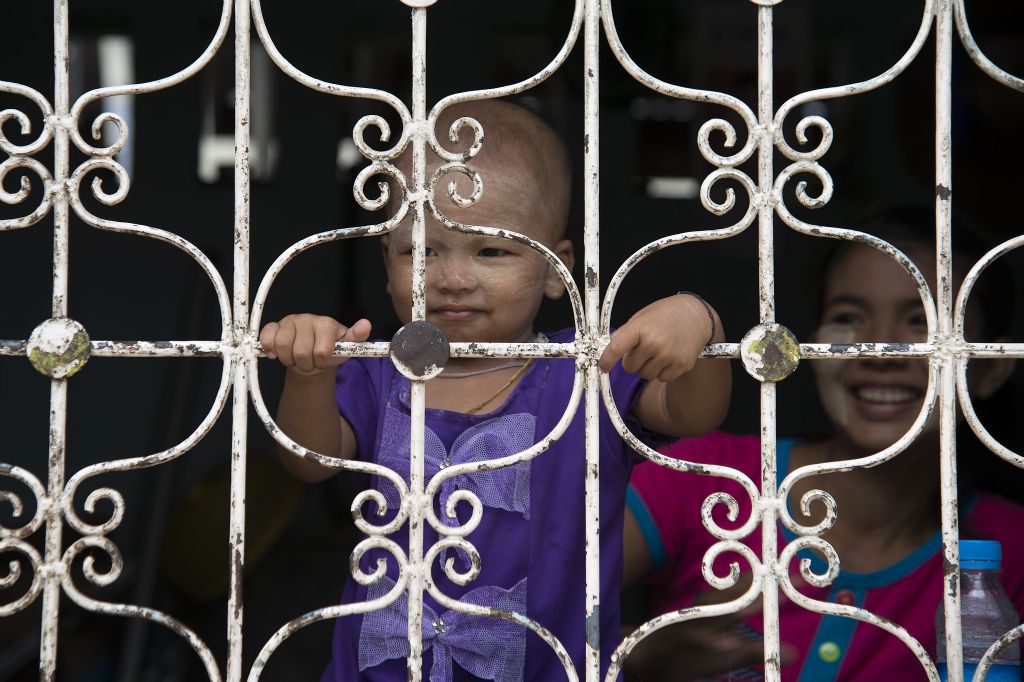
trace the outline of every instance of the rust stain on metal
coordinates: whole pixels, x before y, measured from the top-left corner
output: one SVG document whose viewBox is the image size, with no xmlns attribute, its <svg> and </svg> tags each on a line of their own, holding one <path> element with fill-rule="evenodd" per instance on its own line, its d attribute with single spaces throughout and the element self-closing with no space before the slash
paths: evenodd
<svg viewBox="0 0 1024 682">
<path fill-rule="evenodd" d="M 741 352 L 744 365 L 749 374 L 760 381 L 773 383 L 781 381 L 791 375 L 798 365 L 800 356 L 799 344 L 794 334 L 782 325 L 773 324 L 769 325 L 759 325 L 748 332 L 741 343 Z"/>
<path fill-rule="evenodd" d="M 949 200 L 951 196 L 951 190 L 947 187 L 939 183 L 936 187 L 936 196 L 945 201 Z"/>
<path fill-rule="evenodd" d="M 450 348 L 449 343 L 443 332 L 436 326 L 424 321 L 412 321 L 401 328 L 392 339 L 390 346 L 391 357 L 396 366 L 403 375 L 414 380 L 429 378 L 438 374 L 444 369 L 450 357 Z"/>
<path fill-rule="evenodd" d="M 75 374 L 86 364 L 91 352 L 91 343 L 88 335 L 80 323 L 68 318 L 53 318 L 43 322 L 33 331 L 28 343 L 28 358 L 35 369 L 45 375 L 55 379 L 65 379 Z"/>
<path fill-rule="evenodd" d="M 586 276 L 587 286 L 592 287 L 597 287 L 597 276 L 596 272 L 592 267 L 588 267 L 586 272 Z"/>
</svg>

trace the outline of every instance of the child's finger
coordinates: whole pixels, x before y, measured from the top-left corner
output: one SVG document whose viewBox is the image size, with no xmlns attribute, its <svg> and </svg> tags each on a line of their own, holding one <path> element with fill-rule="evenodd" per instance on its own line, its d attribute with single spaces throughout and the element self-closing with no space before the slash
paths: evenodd
<svg viewBox="0 0 1024 682">
<path fill-rule="evenodd" d="M 630 351 L 635 348 L 639 340 L 639 333 L 628 322 L 613 333 L 609 342 L 599 359 L 599 366 L 603 372 L 609 372 L 614 366 L 616 362 Z"/>
<path fill-rule="evenodd" d="M 296 329 L 293 321 L 286 318 L 278 326 L 274 339 L 274 349 L 281 363 L 286 367 L 295 366 L 293 347 L 296 334 Z"/>
<path fill-rule="evenodd" d="M 362 342 L 368 339 L 372 330 L 372 326 L 368 319 L 362 318 L 349 327 L 343 340 L 354 342 Z"/>
<path fill-rule="evenodd" d="M 299 324 L 295 325 L 294 339 L 291 345 L 294 366 L 303 372 L 309 373 L 317 369 L 315 354 L 316 332 L 316 324 L 309 324 L 305 319 Z"/>
<path fill-rule="evenodd" d="M 317 320 L 313 326 L 314 339 L 312 357 L 314 368 L 321 369 L 339 365 L 343 362 L 345 358 L 335 357 L 333 354 L 335 342 L 345 337 L 346 328 L 334 320 L 326 317 Z"/>
<path fill-rule="evenodd" d="M 648 356 L 643 365 L 636 370 L 636 373 L 640 374 L 645 380 L 650 381 L 661 378 L 660 376 L 670 370 L 671 360 L 663 356 L 653 354 Z M 622 366 L 626 367 L 625 362 Z"/>
<path fill-rule="evenodd" d="M 364 318 L 358 321 L 350 327 L 346 327 L 331 318 L 326 317 L 318 319 L 314 327 L 315 338 L 313 356 L 314 364 L 317 369 L 323 369 L 335 367 L 345 362 L 348 358 L 334 355 L 334 350 L 336 342 L 361 342 L 368 339 L 372 328 L 371 323 Z"/>
<path fill-rule="evenodd" d="M 262 329 L 259 335 L 259 342 L 263 350 L 266 354 L 268 358 L 273 359 L 277 357 L 275 345 L 275 337 L 280 326 L 278 322 L 272 322 L 265 325 Z"/>
</svg>

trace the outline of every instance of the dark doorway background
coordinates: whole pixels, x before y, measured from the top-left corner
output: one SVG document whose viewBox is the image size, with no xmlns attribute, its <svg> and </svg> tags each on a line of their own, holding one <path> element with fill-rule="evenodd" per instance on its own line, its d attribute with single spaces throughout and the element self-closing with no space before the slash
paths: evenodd
<svg viewBox="0 0 1024 682">
<path fill-rule="evenodd" d="M 112 588 L 93 591 L 104 600 L 147 604 L 172 614 L 196 630 L 224 662 L 230 416 L 222 415 L 216 427 L 194 450 L 169 465 L 100 479 L 125 494 L 128 513 L 112 538 L 125 557 L 125 574 Z M 635 249 L 664 234 L 731 224 L 743 213 L 746 198 L 723 219 L 707 213 L 691 191 L 712 169 L 696 151 L 696 131 L 708 118 L 730 115 L 719 108 L 667 99 L 632 81 L 604 48 L 601 84 L 601 245 L 603 281 Z M 284 248 L 315 231 L 380 221 L 355 206 L 350 185 L 365 161 L 351 158 L 352 125 L 365 113 L 390 113 L 362 102 L 312 93 L 275 68 L 254 65 L 254 144 L 260 147 L 252 190 L 252 287 Z M 179 87 L 134 98 L 132 187 L 125 202 L 109 209 L 85 197 L 90 209 L 104 217 L 161 227 L 185 236 L 211 257 L 230 289 L 233 192 L 230 163 L 223 169 L 199 141 L 231 138 L 232 35 L 212 65 Z M 354 536 L 348 506 L 360 482 L 344 477 L 304 489 L 287 479 L 274 460 L 272 442 L 255 418 L 251 419 L 245 667 L 281 623 L 337 599 Z M 795 213 L 817 224 L 853 226 L 870 207 L 899 203 L 930 204 L 934 197 L 934 37 L 906 73 L 878 91 L 815 106 L 835 127 L 835 142 L 821 162 L 835 180 L 835 197 L 825 209 Z M 197 265 L 166 243 L 97 231 L 72 217 L 70 312 L 95 339 L 217 339 L 221 326 L 212 289 Z M 215 394 L 221 365 L 215 360 L 93 360 L 70 384 L 68 475 L 91 463 L 157 452 L 182 440 L 201 422 Z M 639 65 L 668 82 L 729 92 L 756 106 L 756 7 L 742 0 L 613 2 L 623 41 Z M 453 92 L 512 83 L 537 72 L 557 51 L 570 23 L 571 3 L 534 0 L 506 4 L 445 0 L 429 10 L 428 87 L 431 103 Z M 917 31 L 922 3 L 788 1 L 776 8 L 776 106 L 797 92 L 874 77 L 896 62 Z M 993 244 L 1022 232 L 1018 205 L 1024 154 L 1024 97 L 985 77 L 958 45 L 954 55 L 954 207 Z M 266 2 L 265 19 L 281 52 L 306 73 L 334 82 L 387 89 L 408 100 L 409 12 L 400 2 Z M 616 300 L 615 323 L 653 299 L 680 290 L 698 290 L 716 304 L 732 342 L 757 323 L 756 234 L 753 228 L 733 240 L 673 248 L 650 259 L 631 274 Z M 161 627 L 83 612 L 65 597 L 62 602 L 59 680 L 205 680 L 196 656 L 177 636 Z M 125 0 L 72 0 L 71 31 L 82 46 L 102 35 L 122 35 L 133 44 L 135 80 L 146 81 L 178 71 L 200 54 L 216 26 L 219 2 L 142 3 Z M 369 315 L 385 339 L 397 324 L 386 296 L 376 243 L 366 239 L 325 245 L 302 255 L 285 269 L 269 298 L 264 320 L 303 310 L 349 319 Z M 50 313 L 52 218 L 26 229 L 0 233 L 0 339 L 25 339 Z M 24 467 L 45 481 L 49 386 L 22 358 L 1 359 L 0 461 Z M 52 98 L 52 10 L 50 2 L 22 2 L 5 9 L 7 34 L 0 48 L 0 79 L 26 84 Z M 776 223 L 778 320 L 804 338 L 813 324 L 820 245 Z M 516 100 L 547 118 L 569 144 L 578 177 L 582 163 L 582 59 L 580 46 L 554 78 Z M 996 0 L 967 0 L 974 36 L 988 55 L 1013 74 L 1024 75 L 1024 6 Z M 0 621 L 0 679 L 36 679 L 41 599 L 23 612 Z M 329 623 L 295 634 L 272 659 L 263 680 L 316 680 L 328 656 Z M 824 428 L 806 367 L 780 388 L 779 434 L 812 435 Z M 753 433 L 758 426 L 757 385 L 737 365 L 728 430 Z M 1019 492 L 1020 474 L 990 457 L 980 464 L 981 478 Z M 282 380 L 279 367 L 263 362 L 260 382 L 272 408 Z M 571 325 L 566 306 L 543 310 L 541 328 Z M 1021 412 L 1020 371 L 1000 410 L 1011 417 Z M 570 229 L 581 255 L 582 195 L 576 188 Z M 23 99 L 0 94 L 0 109 L 19 108 L 40 126 L 39 114 Z M 15 207 L 0 206 L 0 218 L 24 215 L 41 196 L 37 181 L 29 200 Z M 1022 438 L 1011 422 L 998 435 L 1019 453 Z M 674 178 L 675 199 L 658 195 L 660 178 Z M 9 506 L 1 507 L 0 524 L 15 525 Z M 51 165 L 52 145 L 36 158 Z M 3 129 L 19 142 L 16 123 Z M 83 84 L 98 76 L 84 67 Z M 788 140 L 799 116 L 787 120 Z M 18 595 L 24 579 L 2 597 Z M 776 153 L 776 172 L 788 162 Z"/>
</svg>

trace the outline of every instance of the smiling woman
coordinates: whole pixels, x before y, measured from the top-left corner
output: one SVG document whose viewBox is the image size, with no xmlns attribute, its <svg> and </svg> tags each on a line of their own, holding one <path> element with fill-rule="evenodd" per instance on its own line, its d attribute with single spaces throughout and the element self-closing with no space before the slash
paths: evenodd
<svg viewBox="0 0 1024 682">
<path fill-rule="evenodd" d="M 862 244 L 844 243 L 825 264 L 819 325 L 812 340 L 824 343 L 895 342 L 924 342 L 927 336 L 925 313 L 915 283 L 895 261 L 875 249 Z M 819 395 L 837 439 L 845 442 L 833 452 L 843 458 L 869 455 L 890 445 L 907 432 L 920 411 L 928 383 L 928 366 L 926 360 L 879 358 L 856 361 L 822 360 L 813 363 Z M 870 222 L 867 230 L 903 250 L 920 268 L 931 289 L 935 288 L 934 248 L 926 236 L 931 234 L 931 216 L 928 210 L 906 207 L 892 210 Z M 1005 341 L 1010 321 L 1006 298 L 1013 288 L 1005 283 L 1009 276 L 997 261 L 977 288 L 969 306 L 965 334 L 968 339 L 982 338 L 991 341 Z M 1014 368 L 1013 360 L 1005 359 L 973 364 L 968 378 L 973 397 L 982 401 L 992 396 L 1005 382 Z M 969 231 L 960 225 L 954 232 L 954 284 L 957 289 L 968 268 L 984 254 Z M 934 411 L 926 426 L 925 440 L 937 439 L 938 415 Z"/>
<path fill-rule="evenodd" d="M 787 502 L 793 510 L 812 489 L 825 489 L 836 501 L 837 521 L 821 535 L 838 553 L 842 567 L 830 587 L 811 587 L 793 578 L 802 593 L 821 602 L 861 607 L 901 625 L 935 657 L 934 614 L 941 601 L 943 573 L 940 532 L 938 420 L 934 411 L 918 438 L 899 455 L 873 468 L 802 478 L 793 485 Z M 731 481 L 689 475 L 642 463 L 634 471 L 625 526 L 626 581 L 648 574 L 653 612 L 664 613 L 697 604 L 732 600 L 747 588 L 708 593 L 699 567 L 714 539 L 701 524 L 701 503 L 721 490 L 740 500 L 740 523 L 751 514 L 749 498 Z M 830 437 L 815 441 L 785 439 L 778 442 L 778 481 L 797 469 L 818 463 L 864 458 L 887 448 L 909 431 L 923 409 L 929 381 L 928 360 L 907 358 L 812 361 L 819 397 L 831 427 Z M 926 318 L 915 280 L 889 256 L 865 244 L 843 241 L 826 261 L 822 276 L 819 324 L 811 340 L 824 343 L 919 342 L 928 340 Z M 924 680 L 923 668 L 905 644 L 877 627 L 844 618 L 815 614 L 786 600 L 780 607 L 782 680 Z M 763 660 L 762 616 L 755 605 L 732 616 L 677 624 L 635 651 L 631 671 L 653 681 L 663 670 L 689 669 L 696 678 L 727 672 L 747 680 L 760 673 L 747 667 Z M 974 491 L 961 479 L 961 536 L 1002 541 L 1006 558 L 1001 578 L 1019 613 L 1024 613 L 1024 553 L 1018 541 L 1024 508 L 996 495 Z M 896 246 L 918 264 L 931 289 L 935 287 L 932 213 L 928 209 L 898 208 L 869 221 L 865 230 Z M 760 475 L 759 438 L 717 433 L 671 445 L 666 453 L 683 460 L 736 467 L 756 481 Z M 1010 287 L 998 261 L 975 288 L 968 311 L 965 336 L 990 341 L 1005 340 Z M 1013 359 L 973 362 L 967 377 L 973 398 L 981 402 L 995 395 L 1013 370 Z M 984 253 L 968 230 L 958 226 L 953 230 L 954 289 L 958 288 L 967 270 Z M 780 525 L 778 542 L 781 547 L 796 537 Z M 742 541 L 757 552 L 762 540 L 757 533 Z M 798 519 L 811 525 L 824 521 L 821 512 Z M 717 575 L 728 573 L 726 557 L 715 560 Z M 820 557 L 808 554 L 815 572 L 825 572 Z M 719 525 L 733 529 L 737 524 L 715 513 Z M 675 657 L 677 666 L 665 666 L 665 657 Z M 708 648 L 721 652 L 722 656 L 706 657 Z"/>
</svg>

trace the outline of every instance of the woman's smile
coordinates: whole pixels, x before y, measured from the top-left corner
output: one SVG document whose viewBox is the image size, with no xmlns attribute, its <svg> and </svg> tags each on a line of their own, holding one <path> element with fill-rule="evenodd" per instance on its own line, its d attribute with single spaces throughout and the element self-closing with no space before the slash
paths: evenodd
<svg viewBox="0 0 1024 682">
<path fill-rule="evenodd" d="M 919 413 L 924 391 L 915 386 L 899 383 L 887 383 L 881 380 L 847 385 L 847 391 L 854 408 L 864 419 L 872 421 L 911 420 Z"/>
</svg>

